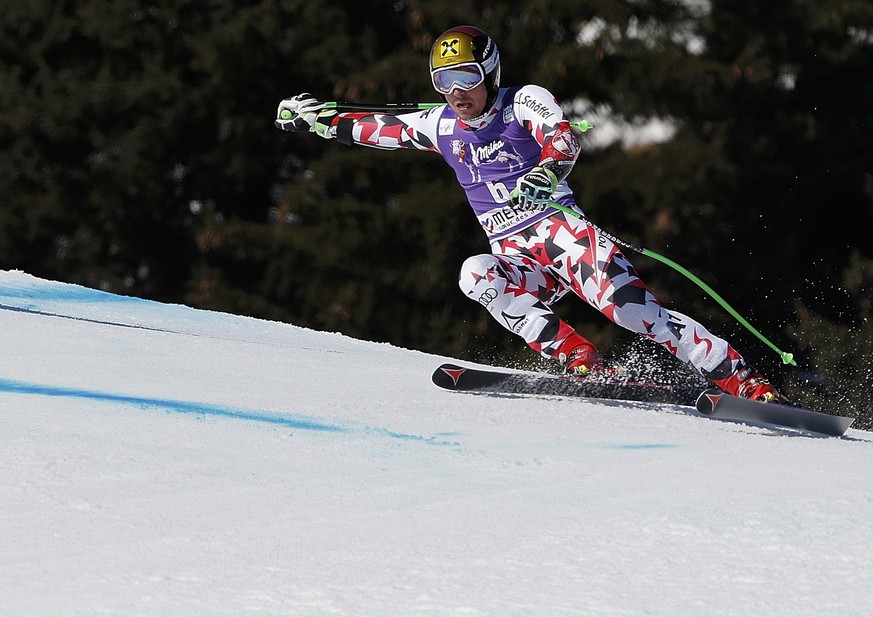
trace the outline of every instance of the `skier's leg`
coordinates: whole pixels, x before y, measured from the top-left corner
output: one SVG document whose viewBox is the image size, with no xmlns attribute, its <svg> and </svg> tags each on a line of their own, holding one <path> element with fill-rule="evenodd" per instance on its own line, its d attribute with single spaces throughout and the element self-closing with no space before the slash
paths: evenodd
<svg viewBox="0 0 873 617">
<path fill-rule="evenodd" d="M 556 217 L 550 232 L 551 238 L 570 237 L 575 239 L 573 243 L 563 242 L 570 248 L 556 258 L 552 247 L 552 259 L 557 265 L 556 277 L 565 280 L 571 289 L 594 306 L 616 324 L 649 338 L 663 346 L 679 359 L 694 366 L 702 375 L 730 393 L 751 398 L 774 400 L 785 400 L 765 378 L 749 367 L 741 355 L 723 339 L 715 335 L 695 320 L 679 312 L 665 309 L 642 281 L 629 261 L 612 241 L 582 220 Z"/>
<path fill-rule="evenodd" d="M 553 239 L 551 245 L 556 277 L 565 281 L 568 287 L 618 325 L 649 338 L 665 347 L 682 361 L 690 363 L 706 376 L 720 368 L 731 371 L 743 360 L 724 340 L 714 335 L 698 322 L 681 313 L 664 308 L 640 278 L 632 265 L 613 242 L 582 220 L 555 215 L 549 234 Z M 733 356 L 733 367 L 720 366 L 728 356 Z M 555 256 L 555 246 L 564 250 Z"/>
<path fill-rule="evenodd" d="M 479 302 L 504 327 L 522 337 L 529 346 L 544 357 L 558 359 L 564 353 L 564 364 L 568 364 L 570 353 L 578 366 L 588 367 L 600 361 L 594 346 L 554 313 L 548 306 L 566 292 L 565 288 L 541 266 L 529 258 L 519 255 L 505 255 L 483 254 L 468 258 L 462 266 L 459 278 L 459 286 L 468 297 Z"/>
<path fill-rule="evenodd" d="M 679 359 L 691 364 L 705 377 L 727 392 L 742 397 L 766 401 L 788 402 L 765 377 L 747 364 L 741 355 L 723 339 L 713 334 L 697 321 L 677 311 L 664 309 L 644 286 L 628 261 L 620 252 L 616 252 L 611 262 L 614 272 L 624 271 L 607 284 L 609 288 L 603 296 L 604 312 L 616 323 L 650 338 L 665 347 Z"/>
</svg>

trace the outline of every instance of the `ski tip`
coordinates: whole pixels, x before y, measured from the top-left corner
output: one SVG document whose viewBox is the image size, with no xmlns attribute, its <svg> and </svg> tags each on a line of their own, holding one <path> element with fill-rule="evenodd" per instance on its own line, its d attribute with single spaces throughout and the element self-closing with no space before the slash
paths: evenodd
<svg viewBox="0 0 873 617">
<path fill-rule="evenodd" d="M 468 369 L 449 363 L 441 365 L 435 369 L 432 375 L 432 381 L 436 386 L 452 390 L 457 389 L 460 377 Z"/>
<path fill-rule="evenodd" d="M 722 398 L 722 397 L 727 396 L 723 391 L 715 388 L 710 388 L 703 391 L 697 398 L 695 405 L 699 413 L 706 415 L 711 415 Z"/>
</svg>

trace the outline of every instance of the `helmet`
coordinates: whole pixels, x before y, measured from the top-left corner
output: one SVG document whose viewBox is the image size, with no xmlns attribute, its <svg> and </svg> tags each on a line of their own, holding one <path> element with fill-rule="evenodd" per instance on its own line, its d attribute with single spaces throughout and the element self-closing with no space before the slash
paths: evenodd
<svg viewBox="0 0 873 617">
<path fill-rule="evenodd" d="M 500 63 L 498 50 L 496 44 L 488 34 L 478 28 L 464 25 L 451 28 L 439 36 L 432 47 L 429 65 L 433 84 L 438 93 L 447 94 L 455 87 L 468 90 L 484 82 L 489 92 L 489 107 L 496 95 L 500 79 Z"/>
</svg>

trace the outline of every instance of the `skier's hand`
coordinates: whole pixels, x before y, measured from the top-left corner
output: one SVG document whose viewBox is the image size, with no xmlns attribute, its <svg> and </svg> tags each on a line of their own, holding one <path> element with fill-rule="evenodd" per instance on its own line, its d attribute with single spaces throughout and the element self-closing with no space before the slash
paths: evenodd
<svg viewBox="0 0 873 617">
<path fill-rule="evenodd" d="M 325 139 L 331 139 L 335 137 L 330 130 L 332 125 L 338 114 L 338 112 L 334 109 L 324 109 L 317 114 L 314 125 L 314 132 Z"/>
<path fill-rule="evenodd" d="M 552 194 L 557 187 L 557 176 L 552 172 L 542 167 L 538 166 L 518 179 L 516 187 L 512 194 L 512 203 L 520 208 L 533 210 L 544 208 L 549 202 Z"/>
<path fill-rule="evenodd" d="M 315 132 L 318 115 L 324 110 L 324 104 L 317 100 L 310 93 L 303 93 L 283 100 L 279 104 L 275 123 L 276 127 L 286 131 L 301 132 Z"/>
</svg>

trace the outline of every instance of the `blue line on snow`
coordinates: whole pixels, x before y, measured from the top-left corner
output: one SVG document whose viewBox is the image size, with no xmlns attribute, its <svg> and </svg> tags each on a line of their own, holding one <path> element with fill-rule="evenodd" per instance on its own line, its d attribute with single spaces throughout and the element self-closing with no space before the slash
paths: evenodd
<svg viewBox="0 0 873 617">
<path fill-rule="evenodd" d="M 97 302 L 136 302 L 150 304 L 157 304 L 157 303 L 132 296 L 125 296 L 70 284 L 44 285 L 35 286 L 27 285 L 14 285 L 8 284 L 0 287 L 0 298 L 11 298 L 28 300 L 28 304 L 32 306 L 37 301 Z"/>
<path fill-rule="evenodd" d="M 0 379 L 0 392 L 6 392 L 55 397 L 86 399 L 98 401 L 162 408 L 168 411 L 185 414 L 210 415 L 280 425 L 302 430 L 337 432 L 346 432 L 342 427 L 300 418 L 292 418 L 242 410 L 202 403 L 123 395 L 71 388 L 33 384 L 10 380 Z"/>
<path fill-rule="evenodd" d="M 339 425 L 325 423 L 301 417 L 290 417 L 230 408 L 211 404 L 146 397 L 139 397 L 72 388 L 34 384 L 0 378 L 0 392 L 24 394 L 54 397 L 75 398 L 145 407 L 154 407 L 181 414 L 207 415 L 277 425 L 299 430 L 341 433 L 350 432 L 350 429 Z M 365 434 L 376 434 L 381 436 L 399 440 L 421 442 L 431 445 L 458 446 L 457 442 L 437 438 L 446 434 L 440 434 L 430 437 L 419 435 L 399 433 L 385 428 L 365 427 L 359 430 Z"/>
</svg>

